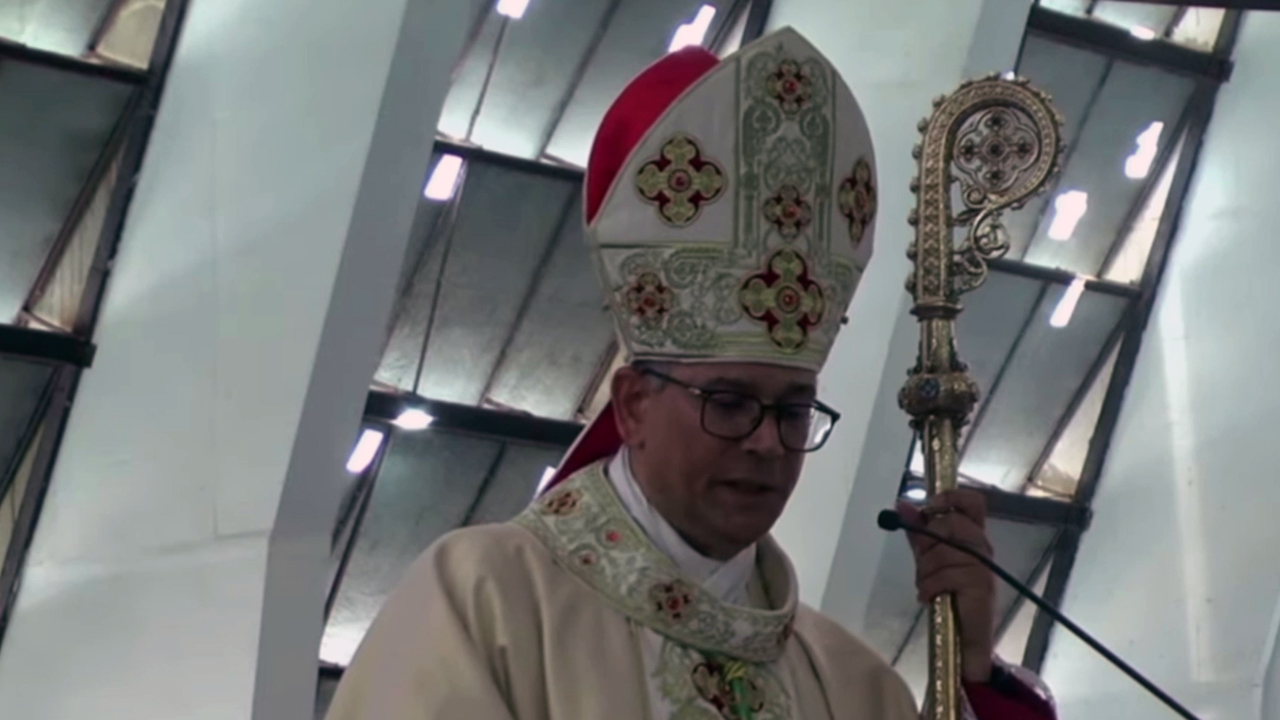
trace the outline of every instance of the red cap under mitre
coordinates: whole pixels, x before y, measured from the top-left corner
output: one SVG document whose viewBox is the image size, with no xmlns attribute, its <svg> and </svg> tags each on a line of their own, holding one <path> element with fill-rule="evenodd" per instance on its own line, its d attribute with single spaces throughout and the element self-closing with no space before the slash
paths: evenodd
<svg viewBox="0 0 1280 720">
<path fill-rule="evenodd" d="M 653 125 L 680 96 L 721 61 L 716 55 L 702 47 L 689 47 L 666 55 L 632 80 L 605 114 L 591 149 L 584 181 L 584 206 L 586 223 L 590 225 L 595 218 L 610 188 L 631 154 Z M 546 486 L 548 489 L 580 469 L 596 461 L 610 457 L 620 449 L 622 440 L 611 400 L 577 439 Z"/>
</svg>

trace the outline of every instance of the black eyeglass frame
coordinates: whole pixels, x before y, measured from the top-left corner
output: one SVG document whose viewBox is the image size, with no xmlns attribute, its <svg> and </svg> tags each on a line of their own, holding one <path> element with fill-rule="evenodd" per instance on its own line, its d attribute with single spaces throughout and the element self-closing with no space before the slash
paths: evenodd
<svg viewBox="0 0 1280 720">
<path fill-rule="evenodd" d="M 700 423 L 702 430 L 711 436 L 730 441 L 739 441 L 747 438 L 756 432 L 763 423 L 766 415 L 772 414 L 777 428 L 779 441 L 787 451 L 800 453 L 811 453 L 825 446 L 841 416 L 837 410 L 816 399 L 809 402 L 794 402 L 766 403 L 758 398 L 742 392 L 730 390 L 711 390 L 694 385 L 648 367 L 637 367 L 640 373 L 680 387 L 701 400 Z M 707 426 L 706 419 L 707 400 L 716 395 L 730 395 L 749 398 L 758 403 L 761 409 L 756 420 L 748 431 L 736 436 L 731 436 L 711 431 Z M 814 448 L 802 449 L 791 448 L 787 443 L 782 427 L 782 416 L 779 410 L 788 408 L 804 408 L 811 411 L 815 410 L 830 417 L 831 424 L 822 440 Z"/>
</svg>

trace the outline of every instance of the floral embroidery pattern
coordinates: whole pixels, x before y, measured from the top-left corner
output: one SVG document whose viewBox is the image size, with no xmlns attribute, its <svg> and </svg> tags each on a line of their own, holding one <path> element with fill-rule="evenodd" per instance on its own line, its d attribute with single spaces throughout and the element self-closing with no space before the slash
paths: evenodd
<svg viewBox="0 0 1280 720">
<path fill-rule="evenodd" d="M 722 195 L 725 187 L 725 174 L 718 164 L 704 157 L 696 142 L 688 135 L 676 134 L 663 145 L 659 157 L 644 164 L 638 173 L 636 184 L 641 196 L 657 205 L 660 216 L 668 223 L 677 227 L 687 226 L 696 219 L 703 206 L 715 201 Z"/>
<path fill-rule="evenodd" d="M 849 236 L 855 247 L 859 244 L 866 229 L 874 217 L 876 206 L 876 195 L 870 165 L 864 157 L 856 162 L 851 176 L 844 180 L 839 188 L 837 200 L 840 211 L 849 222 Z"/>
<path fill-rule="evenodd" d="M 692 682 L 700 697 L 714 708 L 726 720 L 751 720 L 766 707 L 766 698 L 759 685 L 751 678 L 746 664 L 738 661 L 709 659 L 693 667 Z M 742 713 L 743 708 L 748 712 Z"/>
<path fill-rule="evenodd" d="M 814 87 L 813 80 L 797 61 L 785 56 L 766 80 L 766 91 L 779 105 L 786 114 L 794 114 L 807 107 L 812 103 Z"/>
<path fill-rule="evenodd" d="M 788 688 L 772 664 L 738 660 L 721 654 L 700 652 L 667 640 L 663 644 L 653 676 L 666 705 L 656 714 L 676 720 L 788 720 L 796 717 Z"/>
<path fill-rule="evenodd" d="M 822 322 L 826 306 L 822 289 L 810 276 L 807 264 L 800 253 L 787 247 L 773 254 L 764 270 L 751 276 L 743 283 L 739 295 L 741 306 L 749 316 L 766 324 L 771 339 L 776 346 L 785 351 L 794 352 L 804 347 L 810 329 Z"/>
<path fill-rule="evenodd" d="M 779 191 L 764 203 L 764 216 L 777 230 L 784 239 L 793 241 L 812 221 L 812 207 L 805 199 L 799 188 L 794 185 L 783 185 Z"/>
<path fill-rule="evenodd" d="M 567 489 L 557 493 L 553 494 L 543 502 L 543 509 L 546 513 L 557 516 L 566 516 L 574 512 L 577 508 L 581 497 L 581 493 L 572 489 Z"/>
<path fill-rule="evenodd" d="M 536 502 L 513 521 L 539 538 L 567 570 L 579 577 L 621 612 L 695 655 L 699 651 L 755 663 L 776 662 L 785 648 L 780 636 L 795 618 L 796 602 L 793 577 L 787 601 L 783 608 L 763 610 L 728 604 L 683 576 L 671 560 L 652 545 L 628 514 L 604 474 L 603 463 L 595 463 L 573 475 L 545 501 Z M 701 662 L 701 657 L 688 663 L 680 674 L 687 684 L 692 665 Z"/>
<path fill-rule="evenodd" d="M 654 607 L 655 611 L 665 614 L 674 621 L 681 621 L 690 607 L 694 602 L 694 597 L 690 588 L 685 582 L 679 579 L 663 582 L 654 585 L 649 592 L 649 598 Z"/>
<path fill-rule="evenodd" d="M 637 275 L 631 284 L 627 286 L 624 292 L 626 305 L 633 316 L 644 326 L 652 327 L 661 325 L 665 317 L 672 309 L 675 303 L 674 291 L 665 284 L 656 272 L 646 271 Z"/>
</svg>

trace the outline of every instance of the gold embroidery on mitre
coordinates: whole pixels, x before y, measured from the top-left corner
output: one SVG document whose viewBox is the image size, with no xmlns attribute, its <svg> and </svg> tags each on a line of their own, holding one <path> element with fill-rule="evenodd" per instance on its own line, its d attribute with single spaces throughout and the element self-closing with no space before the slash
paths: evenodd
<svg viewBox="0 0 1280 720">
<path fill-rule="evenodd" d="M 810 277 L 808 265 L 802 254 L 792 248 L 782 248 L 770 257 L 765 269 L 750 276 L 745 280 L 739 292 L 741 307 L 750 317 L 765 324 L 771 341 L 779 348 L 788 352 L 795 352 L 803 348 L 808 339 L 810 329 L 821 323 L 826 311 L 826 302 L 821 286 Z"/>
<path fill-rule="evenodd" d="M 636 186 L 641 196 L 657 206 L 659 214 L 665 222 L 677 227 L 689 226 L 697 217 L 703 206 L 716 201 L 725 192 L 726 176 L 720 165 L 704 156 L 697 142 L 691 136 L 681 133 L 673 136 L 663 144 L 658 158 L 646 162 L 640 169 L 636 178 Z"/>
<path fill-rule="evenodd" d="M 765 219 L 772 224 L 782 238 L 787 241 L 794 240 L 812 223 L 812 207 L 796 185 L 789 184 L 781 186 L 776 193 L 765 201 L 763 211 Z"/>
<path fill-rule="evenodd" d="M 776 70 L 768 76 L 766 83 L 767 91 L 785 113 L 789 115 L 794 114 L 812 105 L 814 90 L 813 79 L 802 65 L 795 58 L 785 57 L 778 64 Z"/>
<path fill-rule="evenodd" d="M 653 271 L 644 271 L 637 274 L 624 291 L 625 303 L 632 316 L 642 325 L 649 327 L 660 327 L 676 303 L 673 290 L 666 284 L 658 273 Z"/>
<path fill-rule="evenodd" d="M 876 195 L 871 167 L 865 158 L 860 158 L 855 164 L 851 175 L 842 182 L 838 192 L 838 203 L 840 211 L 849 222 L 849 236 L 855 247 L 860 243 L 864 234 L 874 217 L 876 209 Z"/>
</svg>

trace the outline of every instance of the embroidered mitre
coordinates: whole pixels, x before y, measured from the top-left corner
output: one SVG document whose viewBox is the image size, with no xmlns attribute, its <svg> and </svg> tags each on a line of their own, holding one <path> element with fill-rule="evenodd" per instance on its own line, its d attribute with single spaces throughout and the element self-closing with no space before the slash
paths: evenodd
<svg viewBox="0 0 1280 720">
<path fill-rule="evenodd" d="M 757 362 L 820 369 L 830 352 L 843 316 L 872 253 L 876 201 L 875 164 L 868 127 L 854 96 L 828 60 L 793 29 L 783 29 L 749 45 L 722 61 L 709 62 L 705 50 L 669 55 L 633 80 L 604 120 L 587 172 L 587 238 L 621 343 L 631 359 Z M 664 109 L 625 155 L 616 149 L 634 129 L 634 107 L 654 98 L 654 87 L 671 77 L 697 77 Z"/>
</svg>

